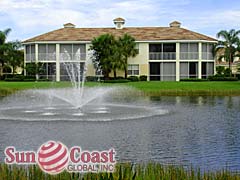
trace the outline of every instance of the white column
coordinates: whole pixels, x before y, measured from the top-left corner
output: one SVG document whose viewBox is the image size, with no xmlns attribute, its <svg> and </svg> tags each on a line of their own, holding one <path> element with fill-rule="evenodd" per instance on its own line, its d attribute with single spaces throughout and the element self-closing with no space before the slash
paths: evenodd
<svg viewBox="0 0 240 180">
<path fill-rule="evenodd" d="M 24 71 L 24 76 L 26 76 L 26 45 L 24 45 L 24 68 L 23 73 Z"/>
<path fill-rule="evenodd" d="M 201 79 L 202 77 L 202 43 L 200 42 L 199 41 L 198 46 L 199 57 L 198 60 L 198 78 Z"/>
<path fill-rule="evenodd" d="M 35 63 L 38 64 L 38 44 L 35 44 Z M 36 74 L 36 80 L 40 79 L 39 78 L 39 74 Z"/>
<path fill-rule="evenodd" d="M 59 82 L 60 80 L 60 45 L 58 44 L 56 44 L 56 81 Z"/>
<path fill-rule="evenodd" d="M 180 43 L 176 43 L 176 81 L 180 81 Z"/>
</svg>

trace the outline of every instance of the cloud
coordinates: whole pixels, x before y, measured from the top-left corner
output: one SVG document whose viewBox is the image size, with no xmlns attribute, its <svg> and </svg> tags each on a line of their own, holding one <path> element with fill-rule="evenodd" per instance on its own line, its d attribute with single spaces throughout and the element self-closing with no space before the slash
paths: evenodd
<svg viewBox="0 0 240 180">
<path fill-rule="evenodd" d="M 62 0 L 0 0 L 0 23 L 1 27 L 9 27 L 14 28 L 10 38 L 25 39 L 54 29 L 61 28 L 64 23 L 71 22 L 77 25 L 77 27 L 113 27 L 113 19 L 120 16 L 126 19 L 126 26 L 168 26 L 168 23 L 174 20 L 182 22 L 183 26 L 188 27 L 191 29 L 205 33 L 206 32 L 212 32 L 214 28 L 218 28 L 231 27 L 238 27 L 240 23 L 240 12 L 238 9 L 232 10 L 235 8 L 226 8 L 226 2 L 223 7 L 218 9 L 208 4 L 209 0 L 203 0 L 204 6 L 200 6 L 193 1 L 189 0 L 177 0 L 173 1 L 165 0 L 86 0 L 72 0 L 70 1 Z"/>
</svg>

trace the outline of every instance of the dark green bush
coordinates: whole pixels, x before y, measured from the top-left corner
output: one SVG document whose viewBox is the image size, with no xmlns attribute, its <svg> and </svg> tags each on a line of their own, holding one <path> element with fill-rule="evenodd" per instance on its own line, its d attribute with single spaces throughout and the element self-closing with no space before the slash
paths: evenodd
<svg viewBox="0 0 240 180">
<path fill-rule="evenodd" d="M 44 81 L 42 82 L 48 81 L 52 81 L 49 79 L 44 78 L 46 79 L 40 79 L 37 81 Z M 25 82 L 27 80 L 36 81 L 35 79 L 24 79 Z"/>
<path fill-rule="evenodd" d="M 147 81 L 147 76 L 145 75 L 141 75 L 139 78 L 140 81 Z"/>
<path fill-rule="evenodd" d="M 94 82 L 98 81 L 98 77 L 94 76 L 87 76 L 86 79 L 86 81 L 90 82 Z"/>
<path fill-rule="evenodd" d="M 218 76 L 209 76 L 208 79 L 210 81 L 238 81 L 238 78 L 234 77 L 230 77 Z"/>
<path fill-rule="evenodd" d="M 9 81 L 14 82 L 18 82 L 22 81 L 29 82 L 36 81 L 36 80 L 35 76 L 29 76 L 17 75 L 13 75 L 15 76 L 11 76 L 7 78 L 5 78 L 5 81 L 11 82 Z M 42 78 L 38 79 L 38 81 L 50 81 L 50 80 L 45 78 Z"/>
<path fill-rule="evenodd" d="M 185 78 L 187 79 L 182 79 L 179 81 L 184 81 L 187 82 L 185 81 L 190 82 L 203 82 L 208 81 L 208 79 L 204 79 L 194 78 Z"/>
<path fill-rule="evenodd" d="M 116 77 L 115 79 L 119 80 L 122 79 L 126 79 L 124 77 L 120 76 Z"/>
<path fill-rule="evenodd" d="M 223 66 L 217 66 L 216 69 L 217 74 L 219 75 L 223 75 L 225 70 L 225 67 Z"/>
<path fill-rule="evenodd" d="M 17 78 L 13 78 L 15 77 L 11 78 L 5 78 L 5 81 L 12 82 L 16 82 L 23 81 L 23 79 Z"/>
<path fill-rule="evenodd" d="M 226 68 L 223 73 L 224 73 L 225 78 L 226 77 L 230 77 L 232 72 L 231 69 L 227 68 Z"/>
<path fill-rule="evenodd" d="M 129 76 L 127 79 L 130 81 L 134 82 L 139 81 L 139 80 L 138 76 Z"/>
<path fill-rule="evenodd" d="M 121 79 L 117 80 L 118 79 L 114 80 L 104 80 L 104 83 L 124 83 L 131 82 L 127 79 Z"/>
</svg>

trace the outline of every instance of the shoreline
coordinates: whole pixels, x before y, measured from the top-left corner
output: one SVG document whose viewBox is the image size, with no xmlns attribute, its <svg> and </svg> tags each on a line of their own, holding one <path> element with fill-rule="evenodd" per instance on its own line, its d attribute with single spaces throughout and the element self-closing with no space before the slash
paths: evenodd
<svg viewBox="0 0 240 180">
<path fill-rule="evenodd" d="M 142 82 L 117 83 L 111 83 L 106 83 L 86 82 L 86 87 L 97 87 L 101 86 L 112 87 L 129 87 L 135 89 L 139 92 L 134 95 L 139 96 L 240 96 L 240 82 L 147 82 Z M 35 89 L 58 88 L 62 88 L 71 87 L 71 83 L 67 82 L 8 82 L 0 81 L 0 98 L 14 93 L 20 90 Z"/>
</svg>

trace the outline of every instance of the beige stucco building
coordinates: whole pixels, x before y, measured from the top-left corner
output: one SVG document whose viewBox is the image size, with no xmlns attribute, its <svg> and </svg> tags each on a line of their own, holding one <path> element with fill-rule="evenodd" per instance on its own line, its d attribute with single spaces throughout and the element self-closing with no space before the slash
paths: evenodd
<svg viewBox="0 0 240 180">
<path fill-rule="evenodd" d="M 128 60 L 128 76 L 135 75 L 137 76 L 144 75 L 148 76 L 148 80 L 167 81 L 178 81 L 184 78 L 206 78 L 214 73 L 215 62 L 212 52 L 213 44 L 217 42 L 217 40 L 207 36 L 182 28 L 180 23 L 176 21 L 172 22 L 168 27 L 124 27 L 125 20 L 121 18 L 116 18 L 114 21 L 115 27 L 111 28 L 76 28 L 74 24 L 69 23 L 65 24 L 63 28 L 49 32 L 27 40 L 23 42 L 25 49 L 25 64 L 33 62 L 43 62 L 46 69 L 45 77 L 53 79 L 57 81 L 66 80 L 67 75 L 62 64 L 68 62 L 74 62 L 85 63 L 88 58 L 88 50 L 91 44 L 92 39 L 106 33 L 112 34 L 117 37 L 128 34 L 135 38 L 137 44 L 138 54 L 137 56 Z M 91 62 L 86 66 L 88 66 L 87 76 L 95 76 L 96 72 Z M 118 72 L 117 76 L 123 76 L 123 72 Z"/>
</svg>

